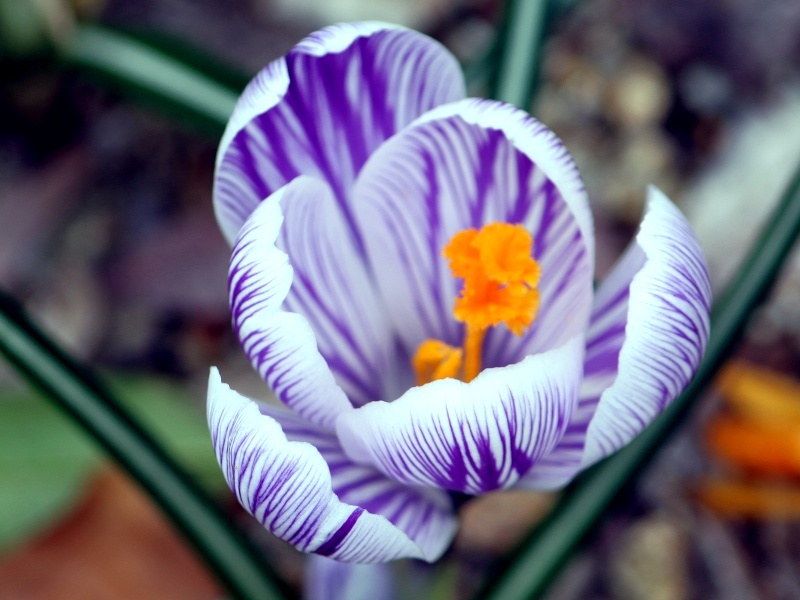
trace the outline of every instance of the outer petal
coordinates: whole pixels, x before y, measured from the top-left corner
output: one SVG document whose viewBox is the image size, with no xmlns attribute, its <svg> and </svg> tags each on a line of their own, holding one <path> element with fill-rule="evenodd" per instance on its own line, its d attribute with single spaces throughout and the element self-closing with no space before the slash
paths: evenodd
<svg viewBox="0 0 800 600">
<path fill-rule="evenodd" d="M 557 347 L 586 329 L 591 303 L 593 268 L 593 237 L 586 199 L 577 171 L 560 142 L 549 130 L 521 111 L 502 103 L 467 100 L 435 109 L 385 143 L 365 165 L 354 191 L 354 207 L 374 274 L 388 311 L 409 355 L 426 338 L 436 338 L 456 346 L 461 343 L 461 326 L 452 317 L 453 304 L 460 286 L 449 270 L 441 251 L 456 232 L 496 221 L 524 224 L 534 236 L 534 255 L 542 268 L 540 314 L 526 335 L 518 339 L 503 327 L 490 331 L 486 341 L 485 365 L 502 366 L 518 362 L 527 355 Z"/>
<path fill-rule="evenodd" d="M 211 374 L 209 386 L 208 417 L 214 449 L 226 480 L 241 504 L 273 534 L 305 552 L 311 552 L 346 562 L 383 562 L 403 557 L 423 557 L 419 547 L 400 530 L 383 517 L 372 514 L 364 509 L 341 502 L 332 491 L 329 471 L 325 462 L 316 449 L 309 444 L 288 441 L 276 421 L 261 414 L 255 403 L 237 394 L 221 382 L 218 372 L 214 369 Z"/>
<path fill-rule="evenodd" d="M 227 240 L 232 241 L 240 227 L 259 202 L 300 174 L 314 175 L 329 182 L 350 219 L 346 204 L 349 189 L 365 160 L 383 141 L 426 111 L 440 104 L 462 98 L 464 94 L 463 76 L 454 57 L 435 41 L 419 33 L 382 23 L 358 23 L 333 26 L 314 33 L 299 44 L 285 57 L 270 64 L 250 83 L 237 104 L 219 147 L 214 190 L 214 202 L 218 220 Z"/>
<path fill-rule="evenodd" d="M 288 440 L 309 443 L 317 449 L 329 466 L 333 491 L 343 502 L 364 508 L 369 512 L 386 518 L 410 537 L 420 548 L 425 559 L 431 562 L 439 558 L 450 544 L 457 530 L 457 521 L 449 496 L 440 490 L 410 487 L 390 479 L 373 467 L 355 463 L 346 456 L 336 436 L 310 424 L 291 412 L 280 406 L 260 404 L 261 413 L 277 420 Z"/>
<path fill-rule="evenodd" d="M 625 337 L 619 352 L 616 380 L 600 396 L 596 411 L 588 427 L 583 466 L 590 465 L 626 444 L 671 403 L 693 376 L 703 355 L 708 338 L 711 297 L 708 270 L 698 242 L 685 218 L 663 193 L 650 187 L 646 212 L 636 242 L 647 260 L 630 284 Z M 610 318 L 604 327 L 598 327 L 595 336 L 596 343 L 606 343 L 606 365 L 613 356 L 615 324 Z M 602 366 L 597 365 L 598 377 L 604 376 Z M 587 377 L 587 385 L 591 385 L 592 379 Z"/>
<path fill-rule="evenodd" d="M 305 600 L 394 600 L 397 596 L 395 583 L 389 566 L 384 564 L 373 564 L 369 565 L 341 563 L 324 557 L 312 556 L 307 563 L 303 596 Z"/>
<path fill-rule="evenodd" d="M 590 326 L 587 333 L 584 363 L 584 377 L 580 390 L 578 404 L 563 438 L 549 455 L 544 457 L 520 480 L 518 487 L 529 489 L 559 489 L 568 483 L 581 469 L 588 425 L 594 415 L 600 395 L 613 383 L 616 378 L 619 352 L 625 339 L 630 285 L 633 277 L 645 264 L 646 256 L 638 244 L 634 242 L 628 248 L 597 290 L 594 299 Z"/>
<path fill-rule="evenodd" d="M 303 315 L 308 321 L 315 335 L 319 350 L 333 373 L 336 381 L 354 404 L 359 405 L 395 393 L 397 385 L 394 335 L 362 258 L 347 234 L 346 225 L 329 187 L 324 182 L 303 176 L 289 184 L 279 203 L 285 219 L 276 242 L 277 247 L 288 255 L 294 272 L 292 284 L 282 309 Z M 268 243 L 259 238 L 257 244 Z"/>
<path fill-rule="evenodd" d="M 311 421 L 321 426 L 331 428 L 337 415 L 351 406 L 345 394 L 337 384 L 327 364 L 317 349 L 315 336 L 307 320 L 299 314 L 283 311 L 282 306 L 292 285 L 293 273 L 286 254 L 275 247 L 283 219 L 280 203 L 285 196 L 301 195 L 306 192 L 310 181 L 302 179 L 283 188 L 262 203 L 247 221 L 235 243 L 231 260 L 228 285 L 233 325 L 247 356 L 281 401 Z"/>
<path fill-rule="evenodd" d="M 345 451 L 353 460 L 370 462 L 392 478 L 410 485 L 427 485 L 473 494 L 511 486 L 559 441 L 569 421 L 579 388 L 584 340 L 579 336 L 561 347 L 542 354 L 531 356 L 513 366 L 485 370 L 469 384 L 451 379 L 440 380 L 412 389 L 392 403 L 375 402 L 341 415 L 337 422 L 337 431 Z"/>
<path fill-rule="evenodd" d="M 707 268 L 698 243 L 687 222 L 675 206 L 658 189 L 650 188 L 648 204 L 639 234 L 598 290 L 587 340 L 584 376 L 578 409 L 562 441 L 550 455 L 521 482 L 522 487 L 550 488 L 563 485 L 580 470 L 596 462 L 629 442 L 676 397 L 692 377 L 702 357 L 708 337 L 711 295 Z"/>
</svg>

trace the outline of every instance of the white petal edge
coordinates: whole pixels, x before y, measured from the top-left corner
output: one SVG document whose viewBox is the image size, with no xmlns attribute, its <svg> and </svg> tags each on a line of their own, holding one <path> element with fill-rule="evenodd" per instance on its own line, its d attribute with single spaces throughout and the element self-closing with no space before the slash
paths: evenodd
<svg viewBox="0 0 800 600">
<path fill-rule="evenodd" d="M 332 489 L 342 502 L 364 508 L 371 513 L 385 517 L 417 544 L 428 561 L 437 560 L 451 544 L 458 527 L 458 521 L 453 509 L 452 501 L 447 493 L 437 489 L 406 486 L 387 477 L 372 466 L 357 464 L 346 456 L 342 447 L 335 435 L 314 426 L 283 406 L 259 403 L 259 408 L 261 412 L 279 423 L 288 440 L 295 442 L 306 442 L 316 447 L 330 468 Z"/>
<path fill-rule="evenodd" d="M 343 391 L 337 384 L 327 364 L 318 350 L 315 336 L 307 320 L 300 314 L 282 311 L 282 306 L 292 284 L 293 270 L 286 254 L 275 246 L 283 221 L 281 202 L 285 196 L 303 192 L 315 182 L 309 178 L 297 178 L 262 202 L 244 224 L 234 245 L 229 274 L 229 296 L 234 329 L 249 360 L 282 402 L 313 423 L 331 430 L 337 414 L 353 408 Z"/>
<path fill-rule="evenodd" d="M 340 416 L 336 424 L 337 433 L 344 449 L 353 461 L 372 464 L 393 479 L 409 485 L 430 486 L 473 494 L 512 487 L 539 458 L 549 453 L 564 433 L 576 401 L 581 377 L 584 338 L 577 336 L 561 347 L 533 356 L 509 367 L 486 369 L 470 384 L 448 378 L 411 389 L 392 403 L 374 402 Z"/>
<path fill-rule="evenodd" d="M 255 117 L 266 112 L 280 102 L 290 85 L 285 56 L 273 61 L 256 75 L 245 88 L 236 105 L 221 139 L 216 158 L 216 165 L 219 166 L 233 138 Z M 298 43 L 292 50 L 314 56 L 339 53 L 345 50 L 356 40 L 362 37 L 368 37 L 381 30 L 406 29 L 401 26 L 374 21 L 372 22 L 346 23 L 330 26 L 309 35 Z"/>
<path fill-rule="evenodd" d="M 633 277 L 630 288 L 625 339 L 619 354 L 618 371 L 615 380 L 601 395 L 594 415 L 588 427 L 581 468 L 586 468 L 628 443 L 670 404 L 692 378 L 704 352 L 709 333 L 711 295 L 708 271 L 699 243 L 685 218 L 670 200 L 658 189 L 651 186 L 648 191 L 647 207 L 635 242 L 647 258 L 644 266 Z"/>
<path fill-rule="evenodd" d="M 403 557 L 424 558 L 420 549 L 400 530 L 383 517 L 372 514 L 360 508 L 340 502 L 332 490 L 328 466 L 318 451 L 311 444 L 288 441 L 276 421 L 260 413 L 257 403 L 238 394 L 223 383 L 217 370 L 213 368 L 210 373 L 207 412 L 214 450 L 226 480 L 242 506 L 273 534 L 302 551 L 320 554 L 339 561 L 364 563 L 385 562 Z"/>
</svg>

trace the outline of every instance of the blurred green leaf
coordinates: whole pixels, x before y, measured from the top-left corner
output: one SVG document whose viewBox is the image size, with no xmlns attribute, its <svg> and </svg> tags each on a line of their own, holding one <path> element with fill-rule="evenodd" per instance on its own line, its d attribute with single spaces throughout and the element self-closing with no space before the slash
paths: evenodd
<svg viewBox="0 0 800 600">
<path fill-rule="evenodd" d="M 31 390 L 0 390 L 0 514 L 14 517 L 0 519 L 0 549 L 45 526 L 79 494 L 83 482 L 104 459 L 97 447 L 72 425 L 53 407 Z M 169 382 L 156 379 L 126 376 L 109 378 L 112 389 L 125 407 L 131 411 L 190 473 L 208 489 L 219 490 L 226 488 L 214 456 L 205 419 L 201 411 L 191 406 L 181 388 Z"/>
<path fill-rule="evenodd" d="M 221 134 L 234 107 L 240 91 L 215 79 L 207 72 L 194 68 L 189 64 L 177 59 L 154 47 L 123 33 L 96 26 L 78 25 L 71 36 L 58 47 L 58 55 L 65 64 L 85 69 L 131 94 L 155 105 L 179 118 L 189 121 L 215 135 Z"/>
<path fill-rule="evenodd" d="M 286 597 L 285 589 L 277 580 L 261 554 L 224 516 L 208 495 L 115 397 L 87 367 L 76 362 L 54 343 L 31 321 L 18 302 L 0 292 L 0 350 L 19 373 L 68 414 L 133 476 L 204 559 L 206 563 L 236 597 L 248 600 L 262 600 Z"/>
</svg>

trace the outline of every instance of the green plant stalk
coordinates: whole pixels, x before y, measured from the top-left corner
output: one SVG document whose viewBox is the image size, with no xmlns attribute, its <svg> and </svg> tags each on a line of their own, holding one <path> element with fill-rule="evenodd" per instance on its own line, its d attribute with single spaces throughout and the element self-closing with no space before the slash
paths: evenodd
<svg viewBox="0 0 800 600">
<path fill-rule="evenodd" d="M 63 63 L 90 71 L 132 93 L 157 104 L 180 117 L 198 122 L 212 133 L 220 134 L 229 119 L 241 90 L 236 90 L 214 79 L 209 75 L 159 50 L 128 35 L 91 25 L 76 25 L 74 31 L 56 46 L 57 55 Z"/>
<path fill-rule="evenodd" d="M 550 0 L 509 0 L 498 37 L 499 48 L 497 52 L 498 64 L 490 95 L 495 98 L 515 105 L 527 111 L 531 110 L 535 90 L 537 86 L 541 67 L 542 49 L 548 28 L 548 21 L 551 11 Z"/>
<path fill-rule="evenodd" d="M 72 359 L 52 342 L 31 322 L 17 302 L 0 292 L 0 351 L 27 380 L 72 416 L 79 425 L 106 449 L 144 488 L 194 547 L 234 597 L 244 600 L 266 600 L 287 598 L 285 590 L 276 580 L 256 549 L 226 519 L 213 502 L 121 406 L 86 368 Z"/>
<path fill-rule="evenodd" d="M 692 407 L 695 399 L 709 383 L 741 337 L 749 317 L 767 295 L 800 232 L 800 168 L 764 230 L 759 240 L 743 263 L 743 267 L 713 311 L 711 319 L 711 334 L 704 357 L 694 378 L 683 392 L 664 413 L 629 445 L 580 477 L 565 493 L 552 513 L 512 555 L 506 568 L 478 597 L 488 600 L 518 600 L 540 597 L 583 539 L 601 520 L 612 501 L 645 465 Z"/>
</svg>

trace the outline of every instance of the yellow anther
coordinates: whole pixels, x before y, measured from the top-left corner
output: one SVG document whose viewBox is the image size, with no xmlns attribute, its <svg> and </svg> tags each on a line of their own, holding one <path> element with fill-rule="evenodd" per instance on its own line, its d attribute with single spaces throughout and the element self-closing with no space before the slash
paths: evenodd
<svg viewBox="0 0 800 600">
<path fill-rule="evenodd" d="M 469 229 L 456 233 L 444 249 L 443 254 L 448 260 L 453 275 L 463 280 L 464 284 L 459 296 L 455 301 L 453 314 L 456 320 L 466 324 L 462 355 L 458 355 L 458 363 L 448 354 L 449 363 L 439 373 L 447 372 L 444 377 L 459 377 L 465 381 L 471 381 L 481 371 L 483 342 L 487 328 L 504 323 L 515 335 L 522 335 L 534 320 L 539 306 L 539 294 L 537 287 L 541 273 L 540 266 L 531 255 L 533 242 L 531 235 L 523 226 L 504 223 L 490 223 L 479 230 Z M 429 339 L 418 350 L 413 361 L 418 380 L 424 383 L 440 378 L 434 376 L 437 367 L 424 372 L 420 369 L 429 364 L 419 356 L 434 356 L 432 343 L 439 343 L 455 352 L 452 347 Z M 444 357 L 436 365 L 444 365 Z"/>
<path fill-rule="evenodd" d="M 412 360 L 412 364 L 417 377 L 417 385 L 421 385 L 444 378 L 457 378 L 462 365 L 463 351 L 438 340 L 430 339 L 422 343 L 418 348 Z"/>
</svg>

